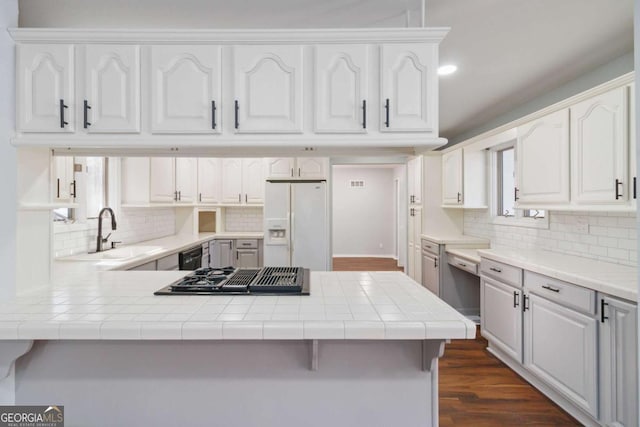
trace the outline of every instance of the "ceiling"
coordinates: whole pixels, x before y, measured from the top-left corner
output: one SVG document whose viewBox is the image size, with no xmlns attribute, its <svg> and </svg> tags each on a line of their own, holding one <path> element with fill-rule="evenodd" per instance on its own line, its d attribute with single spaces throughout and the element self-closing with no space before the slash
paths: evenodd
<svg viewBox="0 0 640 427">
<path fill-rule="evenodd" d="M 456 63 L 460 69 L 453 75 L 440 78 L 440 134 L 446 138 L 452 138 L 491 120 L 530 100 L 633 50 L 633 0 L 426 0 L 426 26 L 451 26 L 451 31 L 441 45 L 440 53 L 441 63 Z M 212 0 L 19 0 L 21 27 L 177 28 L 273 28 L 390 27 L 421 26 L 421 0 Z"/>
</svg>

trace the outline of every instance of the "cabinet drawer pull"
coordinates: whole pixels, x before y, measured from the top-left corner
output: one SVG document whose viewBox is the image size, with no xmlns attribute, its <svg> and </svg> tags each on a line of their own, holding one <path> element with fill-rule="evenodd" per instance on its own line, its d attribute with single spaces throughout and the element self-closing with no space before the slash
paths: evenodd
<svg viewBox="0 0 640 427">
<path fill-rule="evenodd" d="M 622 197 L 622 194 L 618 192 L 619 187 L 624 183 L 618 179 L 616 179 L 615 182 L 615 199 L 618 200 Z"/>
<path fill-rule="evenodd" d="M 542 288 L 559 294 L 560 290 L 561 289 L 553 287 L 549 285 L 543 285 Z"/>
<path fill-rule="evenodd" d="M 211 101 L 212 111 L 212 120 L 211 125 L 212 123 L 212 129 L 216 130 L 216 110 L 217 110 L 215 101 L 213 100 Z"/>
<path fill-rule="evenodd" d="M 385 126 L 388 128 L 390 124 L 389 121 L 390 111 L 389 98 L 387 98 L 385 104 L 386 115 Z"/>
<path fill-rule="evenodd" d="M 467 267 L 467 264 L 463 263 L 458 263 L 458 265 L 463 267 Z"/>
<path fill-rule="evenodd" d="M 501 269 L 494 267 L 490 267 L 490 270 L 498 273 L 501 273 L 502 271 Z"/>
<path fill-rule="evenodd" d="M 514 291 L 513 294 L 513 307 L 515 308 L 519 306 L 519 293 L 516 291 Z"/>
<path fill-rule="evenodd" d="M 366 129 L 367 125 L 367 113 L 366 100 L 363 100 L 362 103 L 363 117 L 363 121 L 362 123 L 363 129 Z"/>
<path fill-rule="evenodd" d="M 239 111 L 239 105 L 238 100 L 235 100 L 235 129 L 238 129 L 239 127 L 239 119 L 238 115 Z"/>
<path fill-rule="evenodd" d="M 608 306 L 608 302 L 607 304 L 604 299 L 601 299 L 601 323 L 605 323 L 605 320 L 610 319 L 606 316 L 605 315 L 605 306 Z"/>
<path fill-rule="evenodd" d="M 65 121 L 65 111 L 68 107 L 68 106 L 64 104 L 64 100 L 60 98 L 59 103 L 60 125 L 61 128 L 63 128 L 69 123 Z"/>
<path fill-rule="evenodd" d="M 88 122 L 88 110 L 92 107 L 88 105 L 88 101 L 86 100 L 84 100 L 84 112 L 83 110 L 84 116 L 84 128 L 87 129 L 91 124 L 92 123 Z"/>
</svg>

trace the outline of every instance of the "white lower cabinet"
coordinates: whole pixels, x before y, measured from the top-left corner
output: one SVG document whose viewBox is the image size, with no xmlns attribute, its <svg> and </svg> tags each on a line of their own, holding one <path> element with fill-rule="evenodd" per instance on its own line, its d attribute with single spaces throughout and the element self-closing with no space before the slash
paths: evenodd
<svg viewBox="0 0 640 427">
<path fill-rule="evenodd" d="M 439 296 L 440 282 L 439 276 L 440 272 L 439 260 L 438 256 L 423 250 L 422 253 L 422 285 L 437 296 Z"/>
<path fill-rule="evenodd" d="M 522 313 L 521 308 L 522 290 L 512 286 L 490 278 L 482 276 L 481 281 L 481 334 L 490 341 L 492 345 L 520 363 L 522 362 L 523 341 L 522 326 Z"/>
<path fill-rule="evenodd" d="M 600 296 L 599 346 L 600 352 L 600 390 L 599 394 L 601 417 L 603 424 L 607 426 L 626 427 L 638 425 L 638 342 L 637 327 L 637 305 L 607 296 Z"/>
<path fill-rule="evenodd" d="M 597 357 L 597 322 L 593 315 L 584 314 L 534 294 L 525 295 L 524 327 L 524 366 L 595 418 L 598 414 L 597 381 L 598 372 Z"/>
</svg>

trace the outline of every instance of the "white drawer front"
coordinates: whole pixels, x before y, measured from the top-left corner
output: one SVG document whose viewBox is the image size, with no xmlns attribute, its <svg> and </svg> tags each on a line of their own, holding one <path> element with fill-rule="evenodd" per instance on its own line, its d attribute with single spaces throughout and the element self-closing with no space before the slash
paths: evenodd
<svg viewBox="0 0 640 427">
<path fill-rule="evenodd" d="M 517 287 L 522 287 L 522 269 L 495 261 L 483 258 L 481 260 L 481 273 L 495 278 L 505 283 L 507 283 Z"/>
<path fill-rule="evenodd" d="M 527 291 L 541 296 L 550 300 L 558 302 L 565 306 L 570 307 L 589 314 L 596 314 L 596 295 L 595 291 L 575 285 L 556 279 L 536 273 L 525 271 L 524 278 L 525 287 Z"/>
<path fill-rule="evenodd" d="M 466 271 L 475 275 L 478 275 L 478 266 L 475 262 L 471 261 L 452 255 L 447 255 L 447 260 L 449 264 L 455 266 L 455 267 Z"/>
<path fill-rule="evenodd" d="M 237 239 L 236 242 L 236 248 L 241 249 L 254 249 L 258 248 L 258 240 L 256 239 Z"/>
<path fill-rule="evenodd" d="M 439 244 L 432 241 L 426 239 L 422 239 L 421 244 L 423 250 L 431 253 L 434 255 L 439 256 Z"/>
</svg>

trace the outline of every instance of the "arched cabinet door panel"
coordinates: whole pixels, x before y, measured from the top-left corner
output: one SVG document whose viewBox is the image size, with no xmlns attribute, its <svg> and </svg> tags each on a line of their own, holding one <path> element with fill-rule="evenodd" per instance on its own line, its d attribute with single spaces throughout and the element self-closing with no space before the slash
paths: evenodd
<svg viewBox="0 0 640 427">
<path fill-rule="evenodd" d="M 140 132 L 140 79 L 139 46 L 117 45 L 91 45 L 85 47 L 85 87 L 84 98 L 79 106 L 82 110 L 83 126 L 89 133 L 106 133 L 110 132 L 127 133 Z"/>
<path fill-rule="evenodd" d="M 438 64 L 437 49 L 436 45 L 394 44 L 386 44 L 381 46 L 381 69 L 380 130 L 396 132 L 404 131 L 409 132 L 415 131 L 432 133 L 437 136 L 438 130 L 438 119 L 437 115 L 438 95 L 437 68 Z"/>
<path fill-rule="evenodd" d="M 151 51 L 151 102 L 152 116 L 151 127 L 153 133 L 221 133 L 221 47 L 208 45 L 194 46 L 169 45 L 171 46 L 152 46 Z"/>
<path fill-rule="evenodd" d="M 17 131 L 22 132 L 75 132 L 74 73 L 74 45 L 56 44 L 20 44 L 17 48 Z"/>
<path fill-rule="evenodd" d="M 332 45 L 319 45 L 315 47 L 315 131 L 319 133 L 366 133 L 367 119 L 368 96 L 367 89 L 368 64 L 367 45 Z"/>
<path fill-rule="evenodd" d="M 258 46 L 246 45 L 233 47 L 234 66 L 234 104 L 231 108 L 234 118 L 235 132 L 240 133 L 302 133 L 302 45 L 262 46 Z"/>
</svg>

